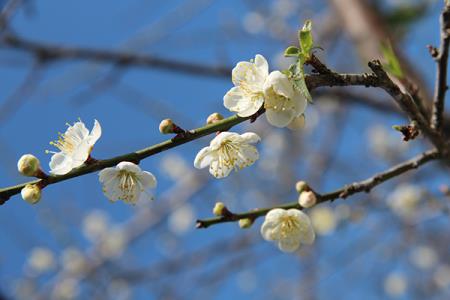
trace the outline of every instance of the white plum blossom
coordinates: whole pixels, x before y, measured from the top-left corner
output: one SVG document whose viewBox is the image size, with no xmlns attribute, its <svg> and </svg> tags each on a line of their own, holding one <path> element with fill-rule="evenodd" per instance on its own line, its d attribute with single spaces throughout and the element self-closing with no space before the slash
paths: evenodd
<svg viewBox="0 0 450 300">
<path fill-rule="evenodd" d="M 210 146 L 201 149 L 194 160 L 194 166 L 199 169 L 209 166 L 209 171 L 215 178 L 222 178 L 228 176 L 233 169 L 238 170 L 251 165 L 259 158 L 259 154 L 255 146 L 251 145 L 260 141 L 260 138 L 257 134 L 250 132 L 245 133 L 241 135 L 231 132 L 221 132 L 210 142 Z"/>
<path fill-rule="evenodd" d="M 53 270 L 55 268 L 56 264 L 55 258 L 53 253 L 50 249 L 42 247 L 34 247 L 31 252 L 27 263 L 29 268 L 36 273 L 40 274 L 46 272 Z"/>
<path fill-rule="evenodd" d="M 107 214 L 100 210 L 93 210 L 86 215 L 83 219 L 82 226 L 82 231 L 85 237 L 92 242 L 98 242 L 107 232 L 110 225 Z"/>
<path fill-rule="evenodd" d="M 81 251 L 74 247 L 71 247 L 64 249 L 61 255 L 61 265 L 64 271 L 65 271 L 73 275 L 81 274 L 86 268 L 88 263 L 87 260 L 85 256 Z"/>
<path fill-rule="evenodd" d="M 319 206 L 311 210 L 311 218 L 313 227 L 315 231 L 320 235 L 324 235 L 331 234 L 336 228 L 338 224 L 338 220 L 336 215 L 334 211 L 330 208 L 326 206 Z"/>
<path fill-rule="evenodd" d="M 120 228 L 113 228 L 104 236 L 99 244 L 99 252 L 103 258 L 116 258 L 120 257 L 123 253 L 128 242 L 126 233 L 124 229 Z"/>
<path fill-rule="evenodd" d="M 397 186 L 388 197 L 387 200 L 388 205 L 392 210 L 393 212 L 406 221 L 410 221 L 416 218 L 418 214 L 418 211 L 421 198 L 424 196 L 424 190 L 418 186 L 406 183 L 404 183 Z"/>
<path fill-rule="evenodd" d="M 298 249 L 301 243 L 310 245 L 314 242 L 315 234 L 308 216 L 298 209 L 289 209 L 287 210 L 279 208 L 271 210 L 266 216 L 261 228 L 261 233 L 264 239 L 268 241 L 275 241 L 282 252 L 293 252 Z"/>
<path fill-rule="evenodd" d="M 224 106 L 231 111 L 236 113 L 242 117 L 247 117 L 256 113 L 262 106 L 264 102 L 264 84 L 269 74 L 267 60 L 261 55 L 257 54 L 255 57 L 254 62 L 249 62 L 243 61 L 238 63 L 232 71 L 232 81 L 235 86 L 227 92 L 224 98 Z"/>
<path fill-rule="evenodd" d="M 277 127 L 286 127 L 295 119 L 303 114 L 306 108 L 307 102 L 306 98 L 297 90 L 294 87 L 288 76 L 278 71 L 272 71 L 269 75 L 264 84 L 264 97 L 265 101 L 264 106 L 266 110 L 266 116 L 269 123 Z"/>
<path fill-rule="evenodd" d="M 147 189 L 156 187 L 157 183 L 155 176 L 151 173 L 146 171 L 142 171 L 139 166 L 131 162 L 120 162 L 117 166 L 103 169 L 99 174 L 99 179 L 103 186 L 103 192 L 110 201 L 115 202 L 122 199 L 126 203 L 135 204 L 141 198 L 152 199 L 151 195 L 147 193 Z"/>
<path fill-rule="evenodd" d="M 53 153 L 49 166 L 52 174 L 59 175 L 63 175 L 69 172 L 73 169 L 82 165 L 88 158 L 92 150 L 94 145 L 101 135 L 101 127 L 98 121 L 95 119 L 93 128 L 90 133 L 82 121 L 75 122 L 72 126 L 68 124 L 68 128 L 64 134 L 59 133 L 59 137 L 57 141 L 49 143 L 60 150 L 60 152 L 47 151 L 47 153 Z"/>
<path fill-rule="evenodd" d="M 384 289 L 386 293 L 387 294 L 392 297 L 399 297 L 403 295 L 406 291 L 407 287 L 407 283 L 406 279 L 404 275 L 400 273 L 391 273 L 385 278 L 384 283 Z"/>
</svg>

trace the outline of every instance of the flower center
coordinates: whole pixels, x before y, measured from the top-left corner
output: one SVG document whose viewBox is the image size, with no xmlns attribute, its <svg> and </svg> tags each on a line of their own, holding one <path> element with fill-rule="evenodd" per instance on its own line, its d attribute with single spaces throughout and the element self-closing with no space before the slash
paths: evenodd
<svg viewBox="0 0 450 300">
<path fill-rule="evenodd" d="M 71 135 L 70 136 L 60 133 L 58 133 L 58 140 L 50 142 L 50 145 L 54 146 L 63 152 L 69 154 L 74 152 L 76 148 L 76 145 L 80 143 L 81 142 L 78 137 Z"/>
<path fill-rule="evenodd" d="M 294 107 L 290 99 L 282 95 L 278 94 L 274 91 L 273 87 L 271 87 L 266 93 L 266 97 L 264 105 L 265 110 L 266 109 L 270 109 L 278 112 L 293 109 Z"/>
<path fill-rule="evenodd" d="M 300 226 L 299 222 L 298 221 L 295 217 L 291 216 L 283 216 L 281 219 L 281 223 L 280 234 L 283 239 L 288 237 L 299 230 Z"/>
<path fill-rule="evenodd" d="M 258 83 L 262 81 L 261 77 L 258 73 L 256 67 L 252 66 L 244 66 L 237 75 L 237 77 L 242 79 L 236 79 L 236 75 L 233 79 L 233 81 L 236 81 L 238 86 L 247 98 L 250 98 L 252 102 L 255 102 L 263 96 L 262 88 L 258 86 Z"/>
<path fill-rule="evenodd" d="M 222 160 L 223 165 L 228 166 L 233 166 L 233 168 L 235 164 L 238 159 L 237 154 L 239 150 L 238 146 L 234 143 L 228 140 L 223 142 L 222 143 L 220 148 L 222 155 L 219 157 L 223 159 Z"/>
<path fill-rule="evenodd" d="M 120 170 L 117 176 L 120 178 L 120 189 L 127 194 L 132 192 L 138 181 L 135 173 L 130 172 L 125 170 Z"/>
</svg>

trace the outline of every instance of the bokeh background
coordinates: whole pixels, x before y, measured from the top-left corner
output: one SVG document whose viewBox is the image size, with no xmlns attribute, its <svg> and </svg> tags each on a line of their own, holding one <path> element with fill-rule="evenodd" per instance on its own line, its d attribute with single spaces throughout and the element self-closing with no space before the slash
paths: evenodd
<svg viewBox="0 0 450 300">
<path fill-rule="evenodd" d="M 158 180 L 154 201 L 131 206 L 119 202 L 111 205 L 102 193 L 97 174 L 88 175 L 47 187 L 40 203 L 31 207 L 17 195 L 0 208 L 0 299 L 395 299 L 450 299 L 450 236 L 448 208 L 448 170 L 437 164 L 431 164 L 386 183 L 371 192 L 320 205 L 307 211 L 316 228 L 317 242 L 292 254 L 283 254 L 273 244 L 265 242 L 259 234 L 260 218 L 250 229 L 242 230 L 234 223 L 220 224 L 207 229 L 195 229 L 195 219 L 210 217 L 215 202 L 222 201 L 233 211 L 240 212 L 297 200 L 295 182 L 303 179 L 323 193 L 366 178 L 429 147 L 422 137 L 406 144 L 390 126 L 407 122 L 387 95 L 378 90 L 361 88 L 320 89 L 313 93 L 315 103 L 306 109 L 306 127 L 299 131 L 272 128 L 262 116 L 253 124 L 246 123 L 235 128 L 237 132 L 252 131 L 261 135 L 260 160 L 252 166 L 221 180 L 214 179 L 207 171 L 192 168 L 196 152 L 210 142 L 210 136 L 143 160 L 141 167 L 155 174 Z M 296 32 L 306 19 L 313 19 L 315 42 L 325 50 L 316 52 L 327 65 L 340 72 L 367 72 L 366 61 L 380 56 L 380 43 L 390 39 L 399 56 L 415 73 L 408 71 L 426 95 L 433 88 L 435 65 L 425 45 L 439 43 L 438 18 L 444 1 L 349 1 L 281 0 L 95 1 L 22 0 L 0 36 L 0 187 L 26 181 L 16 171 L 16 162 L 23 153 L 34 153 L 47 169 L 49 142 L 80 117 L 90 129 L 95 118 L 101 123 L 103 134 L 92 153 L 95 158 L 106 158 L 140 149 L 167 139 L 158 132 L 158 122 L 168 117 L 184 128 L 201 127 L 211 112 L 231 115 L 222 105 L 222 97 L 232 85 L 230 75 L 199 74 L 172 69 L 81 59 L 39 60 L 33 52 L 13 48 L 5 39 L 6 33 L 43 44 L 133 53 L 208 66 L 231 68 L 239 61 L 248 60 L 259 52 L 268 59 L 271 70 L 287 68 L 289 61 L 282 56 L 284 48 L 296 42 Z M 354 38 L 356 28 L 364 38 Z M 0 1 L 2 8 L 9 1 Z"/>
</svg>

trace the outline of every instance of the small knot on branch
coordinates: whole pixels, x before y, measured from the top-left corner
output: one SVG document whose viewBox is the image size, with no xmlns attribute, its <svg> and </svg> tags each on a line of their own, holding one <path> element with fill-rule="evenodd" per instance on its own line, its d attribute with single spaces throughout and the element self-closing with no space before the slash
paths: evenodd
<svg viewBox="0 0 450 300">
<path fill-rule="evenodd" d="M 414 140 L 419 134 L 420 133 L 417 122 L 415 120 L 408 125 L 396 125 L 392 126 L 393 129 L 402 133 L 403 137 L 403 141 L 407 142 L 411 140 Z"/>
<path fill-rule="evenodd" d="M 438 59 L 439 54 L 439 50 L 435 47 L 431 45 L 428 45 L 426 46 L 432 58 L 436 59 L 437 57 Z"/>
</svg>

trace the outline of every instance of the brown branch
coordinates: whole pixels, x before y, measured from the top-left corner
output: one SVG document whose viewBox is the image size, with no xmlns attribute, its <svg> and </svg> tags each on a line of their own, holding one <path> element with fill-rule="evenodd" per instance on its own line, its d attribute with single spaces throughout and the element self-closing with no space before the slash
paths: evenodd
<svg viewBox="0 0 450 300">
<path fill-rule="evenodd" d="M 420 130 L 424 133 L 436 147 L 440 151 L 445 154 L 449 152 L 448 146 L 442 138 L 441 135 L 429 126 L 428 121 L 420 112 L 411 95 L 402 92 L 399 86 L 394 83 L 382 67 L 380 61 L 376 60 L 369 62 L 369 68 L 374 72 L 378 79 L 379 86 L 389 94 L 412 121 L 416 121 Z"/>
<path fill-rule="evenodd" d="M 8 22 L 11 17 L 19 6 L 21 4 L 22 0 L 9 0 L 4 6 L 2 11 L 0 13 L 0 32 L 3 32 L 8 26 Z"/>
<path fill-rule="evenodd" d="M 445 99 L 445 95 L 447 90 L 447 70 L 450 39 L 450 4 L 447 4 L 443 10 L 440 19 L 441 28 L 440 33 L 440 49 L 435 52 L 433 56 L 437 64 L 435 88 L 434 93 L 431 121 L 432 128 L 438 131 L 442 130 Z"/>
<path fill-rule="evenodd" d="M 231 69 L 223 66 L 210 66 L 160 58 L 154 56 L 137 54 L 119 51 L 102 50 L 98 50 L 87 48 L 62 46 L 54 44 L 30 41 L 15 35 L 6 34 L 0 42 L 4 45 L 11 48 L 18 49 L 29 52 L 39 58 L 43 58 L 47 60 L 70 60 L 79 59 L 104 62 L 122 65 L 148 67 L 166 70 L 175 70 L 183 73 L 201 75 L 205 75 L 219 77 L 229 77 L 231 73 Z"/>
<path fill-rule="evenodd" d="M 378 173 L 367 179 L 347 185 L 333 192 L 321 195 L 318 195 L 318 203 L 322 203 L 328 201 L 333 201 L 339 198 L 345 199 L 347 197 L 357 193 L 364 192 L 368 193 L 376 186 L 388 180 L 398 176 L 408 171 L 415 169 L 424 164 L 431 161 L 436 160 L 441 158 L 438 150 L 429 150 L 405 162 L 398 164 L 383 172 Z M 287 209 L 294 208 L 302 210 L 303 208 L 296 202 L 293 202 L 272 207 L 257 209 L 248 212 L 236 214 L 234 213 L 226 216 L 213 218 L 209 219 L 197 220 L 197 228 L 206 228 L 212 225 L 228 222 L 234 222 L 246 218 L 255 219 L 265 215 L 271 210 L 275 208 L 280 208 Z"/>
</svg>

